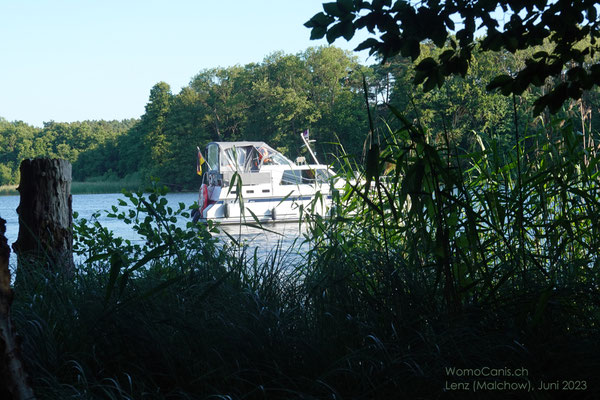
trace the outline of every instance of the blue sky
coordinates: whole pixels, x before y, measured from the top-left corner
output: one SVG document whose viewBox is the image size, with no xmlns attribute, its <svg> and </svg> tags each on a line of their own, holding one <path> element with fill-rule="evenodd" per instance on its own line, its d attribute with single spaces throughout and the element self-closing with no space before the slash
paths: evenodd
<svg viewBox="0 0 600 400">
<path fill-rule="evenodd" d="M 143 112 L 151 87 L 159 81 L 167 82 L 175 93 L 188 84 L 191 78 L 202 69 L 262 61 L 265 56 L 279 50 L 294 54 L 311 46 L 326 45 L 326 40 L 310 41 L 310 30 L 302 25 L 321 9 L 322 0 L 232 0 L 228 1 L 178 0 L 0 0 L 0 116 L 10 121 L 20 120 L 39 127 L 46 121 L 68 122 L 85 120 L 138 118 Z M 348 43 L 341 38 L 334 45 L 351 50 L 367 36 L 362 34 Z M 368 55 L 363 52 L 359 57 L 364 61 Z"/>
</svg>

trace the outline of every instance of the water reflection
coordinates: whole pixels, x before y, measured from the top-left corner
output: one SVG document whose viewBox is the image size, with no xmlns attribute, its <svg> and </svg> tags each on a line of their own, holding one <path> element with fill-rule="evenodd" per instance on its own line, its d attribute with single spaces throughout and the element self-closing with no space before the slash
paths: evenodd
<svg viewBox="0 0 600 400">
<path fill-rule="evenodd" d="M 304 236 L 306 232 L 306 226 L 298 223 L 286 222 L 280 222 L 278 223 L 263 223 L 260 227 L 256 227 L 251 224 L 233 225 L 224 225 L 220 226 L 221 233 L 217 235 L 224 243 L 229 242 L 233 242 L 244 247 L 247 253 L 253 254 L 256 249 L 257 258 L 264 260 L 277 249 L 287 261 L 295 263 L 301 261 L 309 248 Z"/>
<path fill-rule="evenodd" d="M 253 255 L 255 251 L 259 259 L 265 259 L 277 249 L 284 254 L 287 260 L 295 262 L 301 260 L 308 248 L 303 236 L 304 227 L 297 223 L 266 223 L 262 225 L 262 229 L 247 225 L 224 225 L 219 228 L 223 231 L 216 235 L 224 245 L 229 245 L 233 242 L 242 245 L 247 255 Z M 118 205 L 118 199 L 127 200 L 122 194 L 82 194 L 73 196 L 73 211 L 77 214 L 79 219 L 91 220 L 94 213 L 101 211 L 97 219 L 101 224 L 113 232 L 116 236 L 136 242 L 142 240 L 132 228 L 131 226 L 116 218 L 107 217 L 108 211 L 114 205 Z M 6 234 L 10 247 L 17 240 L 19 226 L 16 210 L 19 203 L 19 196 L 0 196 L 0 216 L 7 221 L 7 230 Z M 197 199 L 197 193 L 168 193 L 166 197 L 170 207 L 177 208 L 179 203 L 183 203 L 186 208 L 192 205 Z M 180 217 L 175 224 L 184 229 L 189 220 Z M 10 265 L 14 266 L 16 258 L 13 253 Z"/>
</svg>

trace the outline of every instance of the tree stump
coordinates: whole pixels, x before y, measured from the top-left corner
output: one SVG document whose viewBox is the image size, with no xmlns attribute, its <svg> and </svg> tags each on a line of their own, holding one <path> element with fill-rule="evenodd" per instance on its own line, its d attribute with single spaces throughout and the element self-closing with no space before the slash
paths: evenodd
<svg viewBox="0 0 600 400">
<path fill-rule="evenodd" d="M 30 267 L 34 265 L 42 265 L 49 269 L 71 272 L 74 266 L 72 250 L 73 246 L 72 223 L 72 198 L 70 193 L 72 172 L 71 164 L 65 160 L 39 158 L 21 161 L 20 170 L 21 179 L 18 189 L 20 196 L 20 203 L 17 209 L 19 217 L 19 231 L 17 241 L 13 244 L 13 248 L 17 255 L 19 269 Z"/>
<path fill-rule="evenodd" d="M 20 354 L 17 338 L 10 316 L 10 308 L 13 298 L 13 292 L 10 285 L 11 281 L 9 266 L 9 259 L 10 251 L 5 234 L 5 221 L 0 217 L 0 398 L 5 399 L 34 399 L 34 394 L 28 382 L 28 378 L 23 366 Z"/>
</svg>

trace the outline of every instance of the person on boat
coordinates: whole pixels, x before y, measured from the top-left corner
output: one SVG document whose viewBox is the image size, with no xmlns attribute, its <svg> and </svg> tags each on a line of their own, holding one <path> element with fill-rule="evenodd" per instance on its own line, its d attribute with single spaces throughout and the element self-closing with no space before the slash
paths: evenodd
<svg viewBox="0 0 600 400">
<path fill-rule="evenodd" d="M 259 153 L 259 159 L 262 163 L 262 165 L 268 165 L 273 163 L 271 158 L 270 158 L 268 149 L 264 147 L 261 147 L 258 149 Z"/>
</svg>

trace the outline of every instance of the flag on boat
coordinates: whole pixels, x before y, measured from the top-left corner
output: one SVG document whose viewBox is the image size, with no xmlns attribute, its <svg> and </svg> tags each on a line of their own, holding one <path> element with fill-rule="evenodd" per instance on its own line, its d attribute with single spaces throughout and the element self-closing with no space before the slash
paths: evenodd
<svg viewBox="0 0 600 400">
<path fill-rule="evenodd" d="M 305 140 L 306 139 L 308 142 L 309 138 L 309 129 L 306 129 L 302 134 Z"/>
<path fill-rule="evenodd" d="M 197 147 L 197 173 L 198 175 L 202 175 L 202 164 L 205 163 L 205 160 L 200 151 L 199 147 Z"/>
</svg>

